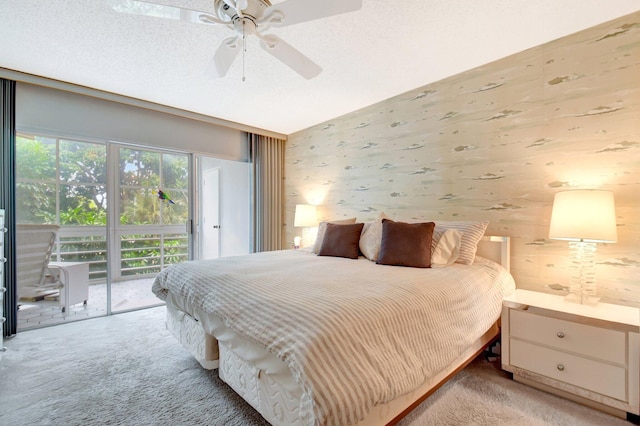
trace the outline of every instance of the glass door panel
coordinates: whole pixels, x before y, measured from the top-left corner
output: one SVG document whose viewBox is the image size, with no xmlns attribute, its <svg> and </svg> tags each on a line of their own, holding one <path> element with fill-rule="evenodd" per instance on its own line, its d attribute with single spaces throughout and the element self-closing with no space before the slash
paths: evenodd
<svg viewBox="0 0 640 426">
<path fill-rule="evenodd" d="M 29 242 L 33 243 L 34 250 L 18 250 L 17 265 L 19 276 L 28 278 L 18 280 L 18 331 L 107 314 L 107 249 L 106 228 L 107 208 L 106 183 L 107 157 L 105 144 L 28 134 L 18 134 L 16 140 L 16 184 L 18 239 L 21 247 L 27 247 Z M 30 279 L 33 275 L 29 269 L 35 267 L 31 260 L 35 254 L 35 242 L 43 225 L 54 225 L 55 235 L 50 252 L 37 255 L 40 272 L 36 281 Z M 74 274 L 72 279 L 64 274 L 72 269 L 77 270 L 75 265 L 81 265 L 82 275 Z"/>
<path fill-rule="evenodd" d="M 65 282 L 63 288 L 45 289 L 37 288 L 35 282 L 18 282 L 18 331 L 98 316 L 107 315 L 111 312 L 134 309 L 163 303 L 151 293 L 151 281 L 158 272 L 168 265 L 188 260 L 191 255 L 191 237 L 185 225 L 190 218 L 190 155 L 133 148 L 115 144 L 101 143 L 22 133 L 16 136 L 16 181 L 17 221 L 20 226 L 19 240 L 41 233 L 44 225 L 55 228 L 54 242 L 37 267 L 44 270 L 44 281 L 63 282 L 67 273 L 74 276 L 75 282 Z M 27 265 L 26 260 L 32 253 L 25 249 L 26 254 L 17 254 L 18 275 L 34 275 Z M 69 299 L 64 288 L 70 291 Z"/>
<path fill-rule="evenodd" d="M 131 148 L 117 147 L 118 166 L 117 179 L 119 196 L 117 200 L 119 216 L 114 225 L 115 246 L 114 261 L 111 273 L 112 291 L 112 310 L 117 311 L 134 309 L 163 303 L 151 293 L 151 284 L 155 275 L 168 265 L 188 260 L 190 251 L 190 237 L 186 225 L 190 217 L 189 182 L 189 155 Z"/>
</svg>

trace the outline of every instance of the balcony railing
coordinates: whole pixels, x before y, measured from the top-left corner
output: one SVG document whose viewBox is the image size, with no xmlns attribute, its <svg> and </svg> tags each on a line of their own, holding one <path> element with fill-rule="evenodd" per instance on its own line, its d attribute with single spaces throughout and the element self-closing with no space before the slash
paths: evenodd
<svg viewBox="0 0 640 426">
<path fill-rule="evenodd" d="M 121 233 L 119 237 L 119 254 L 120 266 L 112 275 L 112 280 L 116 281 L 124 279 L 142 278 L 152 276 L 171 264 L 180 263 L 188 260 L 188 234 L 165 231 L 157 228 L 143 233 Z M 57 236 L 57 243 L 52 257 L 52 261 L 81 262 L 89 263 L 89 272 L 90 282 L 105 282 L 107 275 L 107 267 L 108 245 L 105 227 L 61 227 Z"/>
</svg>

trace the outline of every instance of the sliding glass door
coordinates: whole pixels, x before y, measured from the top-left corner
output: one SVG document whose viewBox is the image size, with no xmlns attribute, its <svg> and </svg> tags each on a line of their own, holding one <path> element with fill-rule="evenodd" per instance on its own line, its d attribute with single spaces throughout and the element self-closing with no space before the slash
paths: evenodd
<svg viewBox="0 0 640 426">
<path fill-rule="evenodd" d="M 16 136 L 16 228 L 17 245 L 16 260 L 18 308 L 18 331 L 107 314 L 108 306 L 106 278 L 108 254 L 107 233 L 107 214 L 109 207 L 107 192 L 107 145 L 102 143 L 22 133 Z M 60 289 L 60 282 L 65 282 L 67 292 Z M 71 271 L 73 278 L 70 282 L 67 276 Z"/>
<path fill-rule="evenodd" d="M 18 331 L 162 304 L 151 291 L 153 277 L 165 267 L 195 258 L 206 259 L 250 253 L 250 164 L 244 162 L 116 143 L 20 133 L 16 142 L 18 250 L 17 256 L 18 294 Z"/>
<path fill-rule="evenodd" d="M 112 238 L 111 242 L 113 258 L 111 264 L 111 307 L 113 312 L 155 305 L 161 303 L 151 292 L 151 283 L 154 276 L 168 265 L 183 262 L 189 259 L 191 238 L 190 227 L 190 155 L 113 145 L 112 154 L 117 160 L 115 202 L 112 221 Z"/>
<path fill-rule="evenodd" d="M 191 259 L 190 200 L 191 158 L 189 154 L 138 148 L 111 143 L 22 133 L 16 139 L 17 260 L 18 331 L 161 304 L 151 292 L 151 280 L 165 266 Z"/>
</svg>

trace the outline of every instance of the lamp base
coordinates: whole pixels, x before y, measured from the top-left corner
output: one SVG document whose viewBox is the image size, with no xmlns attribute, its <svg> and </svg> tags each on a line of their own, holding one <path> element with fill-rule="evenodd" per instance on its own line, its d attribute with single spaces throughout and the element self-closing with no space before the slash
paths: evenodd
<svg viewBox="0 0 640 426">
<path fill-rule="evenodd" d="M 313 247 L 317 236 L 318 228 L 316 227 L 303 227 L 302 232 L 301 247 Z"/>
<path fill-rule="evenodd" d="M 569 285 L 569 294 L 565 297 L 565 301 L 588 305 L 593 305 L 597 304 L 600 298 L 596 296 L 595 267 L 595 263 L 596 243 L 592 242 L 576 241 L 569 242 L 571 258 L 571 275 Z"/>
<path fill-rule="evenodd" d="M 598 304 L 601 298 L 600 297 L 592 296 L 585 294 L 570 293 L 565 296 L 564 300 L 567 302 L 581 304 L 585 305 L 594 306 Z"/>
</svg>

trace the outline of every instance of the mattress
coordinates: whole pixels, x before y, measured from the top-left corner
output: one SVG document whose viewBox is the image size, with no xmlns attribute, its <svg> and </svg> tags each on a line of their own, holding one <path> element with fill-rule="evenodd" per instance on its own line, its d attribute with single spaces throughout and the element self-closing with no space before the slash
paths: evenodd
<svg viewBox="0 0 640 426">
<path fill-rule="evenodd" d="M 173 276 L 161 275 L 154 284 L 154 292 L 176 311 L 183 312 L 198 321 L 207 333 L 219 341 L 221 364 L 220 376 L 232 383 L 237 382 L 224 367 L 226 355 L 230 357 L 226 365 L 246 363 L 249 375 L 256 373 L 273 382 L 269 389 L 280 389 L 278 397 L 287 396 L 274 406 L 274 418 L 288 418 L 282 413 L 295 412 L 301 424 L 354 424 L 366 418 L 374 409 L 415 390 L 447 368 L 489 330 L 499 315 L 502 296 L 513 288 L 513 280 L 498 264 L 480 259 L 472 266 L 459 265 L 416 273 L 416 268 L 384 267 L 365 260 L 322 258 L 302 252 L 288 251 L 250 255 L 270 272 L 268 277 L 254 271 L 244 259 L 224 258 L 224 264 L 198 262 L 177 271 Z M 297 331 L 288 319 L 292 312 L 308 310 L 310 300 L 325 306 L 334 315 L 319 327 L 307 324 Z M 234 295 L 223 303 L 227 307 L 235 305 L 235 309 L 216 309 L 221 294 L 203 290 L 212 283 L 197 283 L 200 275 L 213 279 L 207 274 L 193 273 L 193 266 L 219 270 L 215 280 L 233 283 Z M 252 288 L 268 288 L 267 295 L 258 299 L 244 292 L 239 299 L 235 287 L 245 288 L 248 273 Z M 286 300 L 291 303 L 291 294 L 298 305 L 284 314 L 286 320 L 273 314 L 273 308 Z M 307 334 L 326 341 L 324 345 L 300 348 L 298 338 Z M 305 354 L 320 350 L 328 354 L 316 365 L 305 364 Z M 244 284 L 236 283 L 234 264 L 241 265 Z M 372 306 L 379 310 L 378 317 L 358 318 Z M 238 390 L 250 402 L 259 401 L 246 390 Z M 283 336 L 273 332 L 274 340 L 268 337 L 270 330 L 285 330 Z M 317 376 L 329 383 L 327 388 L 315 383 Z M 337 398 L 328 402 L 322 400 L 328 391 Z M 318 330 L 333 330 L 328 338 L 318 334 Z M 356 372 L 341 382 L 338 376 Z M 417 331 L 418 335 L 400 336 L 405 332 Z M 423 313 L 428 298 L 429 316 Z M 331 271 L 341 270 L 340 280 Z M 350 336 L 342 340 L 334 335 Z M 371 328 L 364 334 L 360 329 Z"/>
</svg>

